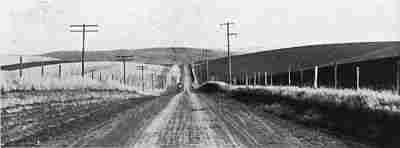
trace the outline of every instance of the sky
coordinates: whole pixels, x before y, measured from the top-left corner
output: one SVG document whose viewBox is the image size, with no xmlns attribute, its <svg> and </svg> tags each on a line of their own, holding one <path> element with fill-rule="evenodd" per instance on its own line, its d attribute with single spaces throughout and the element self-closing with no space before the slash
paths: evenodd
<svg viewBox="0 0 400 148">
<path fill-rule="evenodd" d="M 139 0 L 1 0 L 0 11 L 0 54 L 36 54 L 64 50 L 82 50 L 82 35 L 78 33 L 70 33 L 68 25 L 73 24 L 98 24 L 99 33 L 87 33 L 87 50 L 133 49 L 153 47 L 178 46 L 201 48 L 212 48 L 224 50 L 226 46 L 225 29 L 218 24 L 228 21 L 236 22 L 231 28 L 231 32 L 236 32 L 240 35 L 231 38 L 233 51 L 242 52 L 273 49 L 306 45 L 332 43 L 376 41 L 400 41 L 400 2 L 393 0 L 306 0 L 299 1 L 291 0 L 268 1 L 263 0 Z"/>
</svg>

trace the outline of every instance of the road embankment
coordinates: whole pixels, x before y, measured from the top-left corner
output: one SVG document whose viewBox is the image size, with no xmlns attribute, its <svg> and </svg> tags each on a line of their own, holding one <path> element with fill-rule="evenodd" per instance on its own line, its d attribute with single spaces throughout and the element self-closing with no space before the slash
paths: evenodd
<svg viewBox="0 0 400 148">
<path fill-rule="evenodd" d="M 217 92 L 221 92 L 226 94 L 233 98 L 250 106 L 256 107 L 260 107 L 266 112 L 272 113 L 281 117 L 299 122 L 308 126 L 318 127 L 322 129 L 326 129 L 331 133 L 353 137 L 362 141 L 370 142 L 381 147 L 396 147 L 400 146 L 400 135 L 399 131 L 400 119 L 399 105 L 400 97 L 396 101 L 396 96 L 374 95 L 368 93 L 346 90 L 343 91 L 330 89 L 323 89 L 303 88 L 279 86 L 260 87 L 233 86 L 229 87 L 225 84 L 220 82 L 212 82 L 202 85 L 198 90 L 210 93 Z"/>
</svg>

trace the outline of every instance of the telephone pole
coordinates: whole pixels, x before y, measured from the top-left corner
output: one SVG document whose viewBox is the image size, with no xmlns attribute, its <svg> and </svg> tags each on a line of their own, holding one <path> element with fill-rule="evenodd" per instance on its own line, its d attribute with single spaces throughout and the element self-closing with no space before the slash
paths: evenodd
<svg viewBox="0 0 400 148">
<path fill-rule="evenodd" d="M 41 78 L 45 77 L 44 76 L 44 64 L 45 63 L 41 62 Z"/>
<path fill-rule="evenodd" d="M 205 54 L 206 68 L 206 81 L 210 80 L 209 79 L 209 64 L 208 66 L 209 62 L 208 56 L 208 52 L 209 51 L 205 50 Z"/>
<path fill-rule="evenodd" d="M 89 32 L 98 32 L 98 30 L 87 30 L 86 26 L 87 27 L 98 27 L 97 23 L 96 25 L 81 24 L 83 25 L 70 25 L 70 28 L 82 28 L 82 30 L 70 30 L 70 32 L 81 32 L 82 34 L 82 47 L 81 62 L 82 62 L 81 64 L 82 68 L 81 69 L 81 75 L 83 79 L 84 76 L 84 61 L 85 51 L 85 47 L 86 33 Z"/>
<path fill-rule="evenodd" d="M 137 70 L 141 70 L 141 75 L 142 87 L 142 91 L 144 91 L 144 70 L 145 66 L 143 64 L 139 66 L 137 66 Z"/>
<path fill-rule="evenodd" d="M 154 90 L 154 75 L 155 75 L 153 71 L 151 74 L 151 89 Z"/>
<path fill-rule="evenodd" d="M 203 71 L 202 73 L 204 74 L 203 79 L 204 81 L 208 81 L 208 62 L 207 51 L 208 53 L 207 49 L 202 49 L 202 57 L 201 62 L 202 60 L 201 64 L 206 66 L 203 68 L 201 68 L 205 70 L 206 71 L 201 70 Z"/>
<path fill-rule="evenodd" d="M 128 56 L 130 55 L 126 56 L 115 56 L 121 60 L 122 61 L 123 71 L 123 84 L 126 84 L 126 62 L 127 58 L 132 57 L 134 56 Z"/>
<path fill-rule="evenodd" d="M 19 58 L 19 77 L 22 78 L 23 74 L 22 70 L 23 68 L 23 59 L 21 55 Z"/>
<path fill-rule="evenodd" d="M 59 64 L 58 67 L 58 76 L 61 80 L 62 75 L 61 74 L 61 64 Z"/>
<path fill-rule="evenodd" d="M 239 34 L 237 33 L 230 33 L 230 26 L 236 23 L 227 21 L 226 23 L 220 24 L 220 26 L 226 26 L 226 36 L 227 42 L 228 58 L 228 71 L 229 75 L 228 79 L 229 83 L 227 83 L 231 85 L 232 81 L 232 72 L 231 61 L 230 44 L 230 36 L 236 36 Z"/>
</svg>

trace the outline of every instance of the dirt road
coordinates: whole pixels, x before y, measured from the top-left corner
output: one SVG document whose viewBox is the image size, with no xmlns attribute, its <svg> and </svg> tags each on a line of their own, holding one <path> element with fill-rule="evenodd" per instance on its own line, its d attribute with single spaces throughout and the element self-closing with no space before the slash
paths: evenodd
<svg viewBox="0 0 400 148">
<path fill-rule="evenodd" d="M 62 140 L 45 142 L 40 145 L 48 147 L 59 146 L 82 147 L 125 147 L 148 148 L 173 148 L 177 147 L 186 148 L 190 147 L 226 148 L 234 148 L 238 147 L 243 148 L 293 148 L 302 147 L 306 148 L 338 147 L 365 147 L 358 145 L 350 145 L 345 141 L 313 131 L 306 128 L 290 126 L 291 127 L 283 126 L 284 122 L 278 119 L 265 116 L 259 116 L 251 111 L 248 107 L 233 100 L 228 101 L 217 96 L 212 96 L 195 92 L 185 91 L 176 95 L 164 96 L 145 103 L 138 107 L 132 108 L 123 112 L 107 121 L 94 126 L 90 129 L 82 132 L 82 134 L 76 134 L 74 138 L 69 138 L 67 142 Z"/>
</svg>

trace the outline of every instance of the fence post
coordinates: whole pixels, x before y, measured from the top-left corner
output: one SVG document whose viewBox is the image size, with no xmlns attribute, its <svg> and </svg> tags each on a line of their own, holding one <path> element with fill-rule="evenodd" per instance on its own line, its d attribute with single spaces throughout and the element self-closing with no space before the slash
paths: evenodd
<svg viewBox="0 0 400 148">
<path fill-rule="evenodd" d="M 246 81 L 245 79 L 246 83 L 247 88 L 249 84 L 249 80 L 247 72 L 245 73 Z"/>
<path fill-rule="evenodd" d="M 19 58 L 19 63 L 20 61 L 19 66 L 19 77 L 22 78 L 23 74 L 22 70 L 23 66 L 22 67 L 23 59 L 21 55 Z"/>
<path fill-rule="evenodd" d="M 318 66 L 315 66 L 314 71 L 314 88 L 318 88 Z"/>
<path fill-rule="evenodd" d="M 397 79 L 396 83 L 397 81 L 396 88 L 398 93 L 400 96 L 400 60 L 398 60 L 396 64 L 397 69 L 396 67 L 397 70 L 396 71 L 397 75 L 396 73 L 396 81 Z"/>
<path fill-rule="evenodd" d="M 304 83 L 303 85 L 304 80 L 303 69 L 300 69 L 300 86 L 304 86 Z"/>
<path fill-rule="evenodd" d="M 291 83 L 291 69 L 289 65 L 288 72 L 288 84 L 290 87 Z"/>
<path fill-rule="evenodd" d="M 257 73 L 256 72 L 252 73 L 254 74 L 253 77 L 253 86 L 256 86 L 257 77 Z"/>
<path fill-rule="evenodd" d="M 94 74 L 92 70 L 91 74 L 91 78 L 93 81 L 94 77 Z"/>
<path fill-rule="evenodd" d="M 41 63 L 41 78 L 45 77 L 44 76 L 44 66 L 42 61 Z"/>
<path fill-rule="evenodd" d="M 4 85 L 1 85 L 1 89 L 0 92 L 1 90 L 1 95 L 4 95 L 5 94 L 5 90 Z"/>
<path fill-rule="evenodd" d="M 360 69 L 358 65 L 356 68 L 356 89 L 359 90 L 360 88 L 359 81 L 360 83 Z"/>
<path fill-rule="evenodd" d="M 267 86 L 268 84 L 268 76 L 267 72 L 264 72 L 264 85 Z"/>
<path fill-rule="evenodd" d="M 100 71 L 99 73 L 99 81 L 103 80 L 102 79 L 102 75 Z"/>
<path fill-rule="evenodd" d="M 338 87 L 338 66 L 336 62 L 334 65 L 334 86 L 336 90 Z"/>
<path fill-rule="evenodd" d="M 244 85 L 244 78 L 245 80 L 243 72 L 241 72 L 240 75 L 240 85 Z"/>
<path fill-rule="evenodd" d="M 272 87 L 273 83 L 273 73 L 271 71 L 270 76 L 270 84 Z"/>
<path fill-rule="evenodd" d="M 59 64 L 58 69 L 58 75 L 61 80 L 62 75 L 61 74 L 61 64 Z"/>
</svg>

